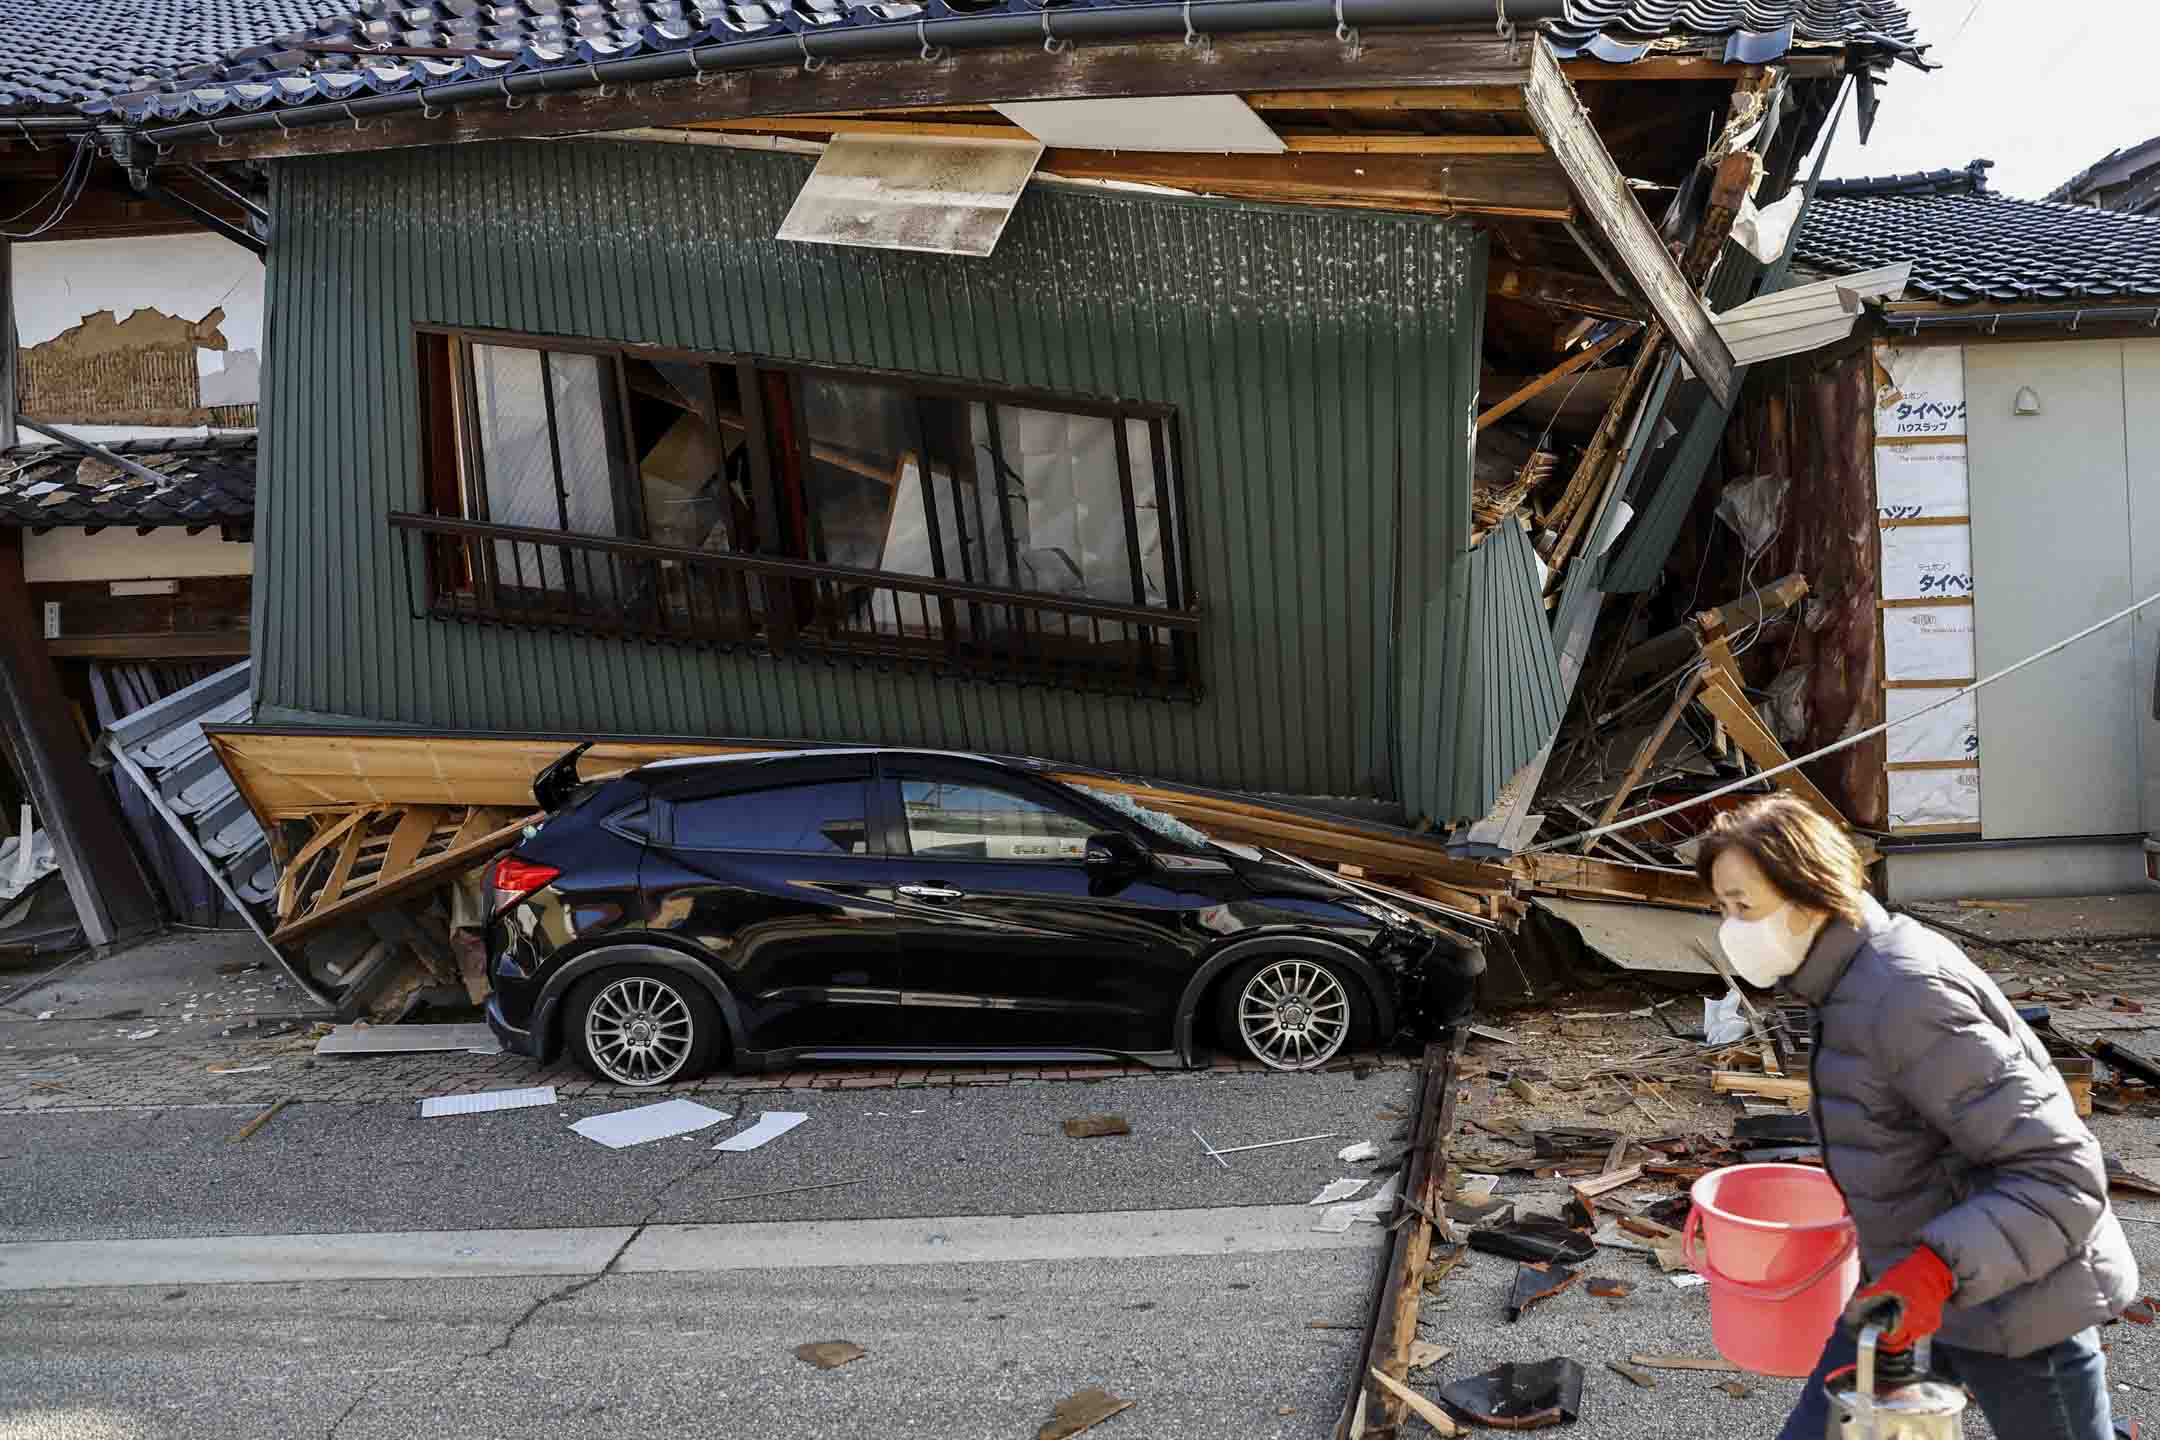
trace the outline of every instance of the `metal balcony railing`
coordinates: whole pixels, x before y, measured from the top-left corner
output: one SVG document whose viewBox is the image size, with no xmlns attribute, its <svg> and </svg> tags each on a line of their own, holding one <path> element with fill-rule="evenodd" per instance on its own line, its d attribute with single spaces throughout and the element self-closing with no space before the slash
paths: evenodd
<svg viewBox="0 0 2160 1440">
<path fill-rule="evenodd" d="M 1199 614 L 767 556 L 697 550 L 637 541 L 399 511 L 387 517 L 404 538 L 405 580 L 419 616 L 466 622 L 522 626 L 800 658 L 848 658 L 900 667 L 1095 690 L 1189 698 L 1198 694 Z"/>
</svg>

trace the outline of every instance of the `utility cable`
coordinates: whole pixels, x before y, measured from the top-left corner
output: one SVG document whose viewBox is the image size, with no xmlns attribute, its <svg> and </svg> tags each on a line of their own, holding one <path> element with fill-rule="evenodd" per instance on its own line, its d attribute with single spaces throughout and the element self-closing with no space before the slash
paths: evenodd
<svg viewBox="0 0 2160 1440">
<path fill-rule="evenodd" d="M 1800 757 L 1684 801 L 1637 816 L 1534 845 L 1515 853 L 1536 854 L 1627 830 L 1753 787 L 1758 783 L 1849 748 L 1941 708 L 2045 659 L 2129 616 L 2160 601 L 2160 593 L 2154 593 L 2053 644 L 1960 689 L 1948 692 L 1941 700 L 1894 720 L 1889 720 Z"/>
</svg>

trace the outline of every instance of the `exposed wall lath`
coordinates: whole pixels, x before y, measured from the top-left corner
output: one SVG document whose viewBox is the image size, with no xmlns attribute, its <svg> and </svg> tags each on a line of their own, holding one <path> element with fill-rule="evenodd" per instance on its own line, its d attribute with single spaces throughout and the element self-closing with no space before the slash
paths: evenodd
<svg viewBox="0 0 2160 1440">
<path fill-rule="evenodd" d="M 1464 813 L 1477 798 L 1454 793 L 1453 748 L 1478 741 L 1436 703 L 1459 673 L 1469 502 L 1467 443 L 1482 295 L 1483 240 L 1450 220 L 1030 189 L 990 260 L 862 252 L 771 239 L 810 166 L 798 157 L 623 142 L 498 144 L 292 162 L 277 169 L 267 419 L 256 623 L 259 688 L 265 708 L 439 727 L 845 739 L 1030 753 L 1224 787 L 1401 798 L 1415 813 Z M 1207 621 L 1197 704 L 1103 696 L 417 620 L 388 513 L 421 505 L 414 324 L 423 321 L 767 355 L 1164 403 L 1178 409 L 1195 588 Z M 1453 643 L 1458 659 L 1395 684 L 1396 666 Z"/>
</svg>

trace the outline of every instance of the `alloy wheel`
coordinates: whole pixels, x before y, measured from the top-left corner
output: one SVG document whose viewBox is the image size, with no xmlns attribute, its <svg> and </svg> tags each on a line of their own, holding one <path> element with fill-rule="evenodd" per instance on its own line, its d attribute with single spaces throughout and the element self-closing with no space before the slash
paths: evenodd
<svg viewBox="0 0 2160 1440">
<path fill-rule="evenodd" d="M 1271 963 L 1252 977 L 1240 995 L 1237 1019 L 1247 1050 L 1267 1066 L 1284 1070 L 1302 1070 L 1318 1066 L 1334 1056 L 1347 1039 L 1351 1020 L 1350 998 L 1341 981 L 1324 966 L 1305 960 L 1284 960 Z"/>
<path fill-rule="evenodd" d="M 584 1023 L 585 1048 L 596 1068 L 611 1081 L 636 1087 L 663 1084 L 684 1068 L 695 1040 L 695 1021 L 689 1004 L 675 988 L 651 977 L 631 976 L 611 982 L 596 994 L 587 1008 Z"/>
</svg>

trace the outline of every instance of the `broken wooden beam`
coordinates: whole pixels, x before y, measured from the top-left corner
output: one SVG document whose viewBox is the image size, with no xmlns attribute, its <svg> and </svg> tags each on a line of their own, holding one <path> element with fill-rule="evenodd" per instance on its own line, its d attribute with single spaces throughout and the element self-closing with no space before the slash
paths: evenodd
<svg viewBox="0 0 2160 1440">
<path fill-rule="evenodd" d="M 1603 143 L 1545 36 L 1532 39 L 1533 54 L 1524 92 L 1528 117 L 1566 174 L 1570 190 L 1587 222 L 1587 230 L 1577 229 L 1596 263 L 1608 252 L 1632 280 L 1717 404 L 1728 407 L 1733 403 L 1736 365 L 1732 353 L 1713 325 L 1710 314 L 1637 201 L 1627 181 Z"/>
<path fill-rule="evenodd" d="M 1492 296 L 1553 307 L 1587 315 L 1626 320 L 1641 320 L 1643 309 L 1614 290 L 1598 276 L 1512 263 L 1495 257 L 1488 270 L 1487 293 Z"/>
<path fill-rule="evenodd" d="M 1738 631 L 1753 627 L 1801 602 L 1810 593 L 1806 577 L 1795 572 L 1723 606 L 1701 613 L 1688 623 L 1666 630 L 1629 650 L 1619 661 L 1607 685 L 1624 685 L 1642 676 L 1674 670 L 1693 658 L 1705 634 Z"/>
<path fill-rule="evenodd" d="M 1617 330 L 1593 346 L 1567 358 L 1557 366 L 1525 384 L 1479 415 L 1475 427 L 1481 430 L 1510 413 L 1568 376 L 1593 364 L 1634 334 L 1635 328 L 1631 326 Z"/>
</svg>

